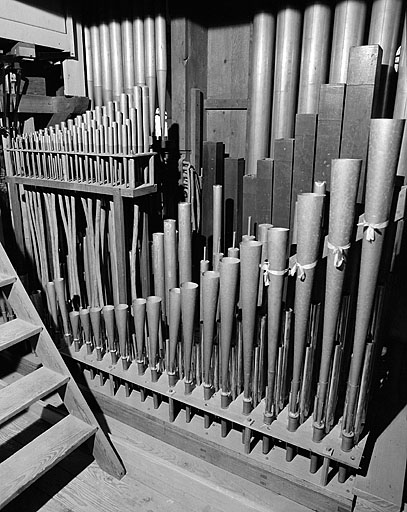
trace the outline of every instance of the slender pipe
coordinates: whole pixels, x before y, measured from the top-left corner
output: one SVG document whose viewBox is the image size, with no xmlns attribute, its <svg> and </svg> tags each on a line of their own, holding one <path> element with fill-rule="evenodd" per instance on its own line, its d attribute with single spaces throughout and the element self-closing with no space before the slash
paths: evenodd
<svg viewBox="0 0 407 512">
<path fill-rule="evenodd" d="M 273 86 L 274 46 L 275 30 L 275 17 L 271 10 L 262 4 L 256 11 L 253 21 L 253 31 L 250 62 L 248 118 L 247 125 L 247 152 L 245 174 L 257 174 L 257 161 L 268 156 L 269 152 L 271 103 Z"/>
<path fill-rule="evenodd" d="M 354 224 L 356 199 L 362 160 L 356 159 L 333 159 L 331 167 L 331 185 L 330 200 L 327 265 L 322 346 L 317 396 L 315 401 L 314 422 L 314 431 L 313 440 L 318 441 L 322 438 L 325 427 L 324 413 L 327 409 L 326 399 L 328 391 L 329 377 L 333 354 L 336 331 L 339 315 L 345 275 L 347 253 L 349 248 Z"/>
<path fill-rule="evenodd" d="M 136 340 L 136 344 L 137 354 L 136 353 L 137 360 L 138 372 L 140 375 L 144 373 L 144 363 L 145 341 L 145 328 L 146 306 L 146 299 L 142 298 L 137 298 L 132 303 L 134 326 Z"/>
<path fill-rule="evenodd" d="M 342 0 L 337 3 L 335 9 L 331 56 L 330 63 L 329 80 L 329 84 L 346 83 L 350 48 L 353 46 L 359 46 L 363 44 L 363 39 L 365 28 L 367 9 L 367 0 Z"/>
<path fill-rule="evenodd" d="M 180 288 L 172 288 L 169 293 L 169 360 L 168 371 L 169 387 L 174 387 L 177 379 L 176 374 L 176 353 L 178 342 L 181 313 L 181 292 Z"/>
<path fill-rule="evenodd" d="M 220 326 L 221 362 L 221 407 L 226 408 L 229 404 L 231 391 L 228 378 L 229 374 L 229 365 L 230 353 L 237 296 L 238 285 L 240 266 L 240 259 L 231 257 L 224 257 L 220 265 L 220 308 L 221 322 Z"/>
<path fill-rule="evenodd" d="M 107 9 L 106 7 L 107 1 L 103 0 L 101 7 L 101 18 L 99 28 L 101 55 L 102 78 L 103 94 L 103 104 L 107 105 L 107 103 L 113 99 L 112 70 L 112 64 L 110 42 L 110 37 L 108 21 Z"/>
<path fill-rule="evenodd" d="M 161 309 L 161 297 L 153 296 L 149 296 L 146 300 L 146 308 L 148 328 L 149 338 L 149 365 L 151 373 L 151 378 L 152 382 L 156 382 L 158 379 L 157 360 L 159 331 L 161 318 L 160 307 Z"/>
<path fill-rule="evenodd" d="M 204 400 L 208 400 L 211 396 L 213 392 L 210 380 L 210 371 L 212 355 L 213 341 L 215 331 L 216 313 L 218 304 L 219 284 L 219 272 L 213 271 L 205 271 L 202 277 L 203 312 L 203 374 Z"/>
<path fill-rule="evenodd" d="M 177 252 L 176 229 L 176 221 L 173 219 L 166 219 L 164 222 L 164 251 L 165 283 L 165 296 L 166 312 L 168 317 L 169 311 L 169 290 L 178 286 L 177 277 Z"/>
<path fill-rule="evenodd" d="M 165 286 L 165 272 L 164 243 L 164 233 L 153 233 L 152 238 L 152 270 L 154 281 L 154 294 L 162 298 L 162 314 L 166 317 L 168 313 L 167 305 L 168 295 Z"/>
<path fill-rule="evenodd" d="M 160 111 L 161 136 L 163 141 L 165 136 L 165 122 L 166 92 L 167 70 L 167 53 L 166 30 L 166 15 L 165 10 L 166 4 L 165 0 L 155 0 L 155 36 L 156 58 L 157 91 L 159 111 Z"/>
<path fill-rule="evenodd" d="M 111 359 L 112 364 L 117 364 L 117 355 L 115 343 L 115 320 L 114 305 L 105 305 L 102 310 L 103 317 L 106 333 L 107 340 L 107 344 Z"/>
<path fill-rule="evenodd" d="M 304 23 L 302 41 L 301 61 L 299 85 L 298 106 L 297 113 L 312 114 L 318 112 L 318 108 L 320 85 L 326 83 L 328 77 L 329 57 L 331 26 L 331 6 L 332 2 L 328 1 L 312 0 L 306 4 L 304 15 Z"/>
<path fill-rule="evenodd" d="M 295 301 L 294 310 L 295 315 L 294 336 L 293 372 L 289 407 L 288 430 L 293 431 L 299 427 L 299 417 L 298 404 L 302 370 L 303 368 L 305 347 L 311 300 L 311 295 L 319 250 L 322 215 L 325 196 L 312 193 L 298 194 L 297 209 L 297 252 Z"/>
<path fill-rule="evenodd" d="M 156 96 L 156 83 L 157 79 L 156 68 L 155 33 L 155 27 L 153 7 L 152 2 L 144 0 L 144 25 L 145 73 L 146 84 L 149 89 L 149 95 L 150 99 L 149 106 L 149 121 L 150 135 L 154 134 L 155 130 L 154 128 L 155 124 L 154 120 L 155 116 Z"/>
<path fill-rule="evenodd" d="M 275 396 L 275 379 L 277 367 L 277 360 L 280 332 L 283 293 L 285 277 L 287 266 L 287 247 L 289 230 L 285 228 L 270 227 L 267 232 L 268 258 L 268 264 L 265 269 L 265 279 L 267 283 L 267 294 L 268 298 L 267 307 L 267 345 L 268 349 L 267 362 L 267 387 L 264 420 L 266 424 L 270 424 L 275 417 L 277 408 L 274 398 Z"/>
<path fill-rule="evenodd" d="M 280 8 L 277 18 L 274 81 L 273 102 L 270 149 L 270 156 L 273 157 L 274 153 L 274 143 L 275 139 L 293 137 L 294 133 L 295 116 L 297 105 L 298 85 L 300 61 L 301 34 L 302 28 L 302 13 L 299 3 L 293 2 L 289 2 Z"/>
<path fill-rule="evenodd" d="M 198 284 L 191 282 L 184 282 L 181 286 L 181 312 L 183 336 L 184 356 L 184 369 L 185 393 L 188 394 L 192 392 L 193 385 L 191 371 L 191 361 L 193 341 L 195 310 L 198 292 Z"/>
<path fill-rule="evenodd" d="M 133 5 L 133 20 L 134 52 L 134 57 L 135 85 L 146 85 L 145 74 L 145 59 L 144 36 L 144 32 L 143 9 L 142 2 L 139 2 Z"/>
<path fill-rule="evenodd" d="M 248 415 L 252 409 L 251 383 L 253 348 L 255 331 L 257 302 L 258 284 L 262 243 L 257 241 L 248 241 L 240 243 L 241 269 L 241 290 L 240 301 L 242 309 L 243 350 L 243 364 L 244 368 L 243 372 L 244 384 L 243 410 L 243 414 Z"/>
<path fill-rule="evenodd" d="M 123 91 L 123 78 L 122 49 L 121 28 L 120 13 L 110 2 L 109 7 L 109 29 L 111 52 L 112 80 L 113 101 L 119 101 L 120 95 Z"/>
<path fill-rule="evenodd" d="M 127 335 L 128 329 L 127 330 L 128 316 L 128 304 L 119 304 L 115 306 L 115 317 L 118 335 L 119 347 L 120 357 L 121 355 L 122 366 L 124 370 L 128 369 L 129 358 L 128 357 Z"/>
<path fill-rule="evenodd" d="M 389 221 L 389 214 L 401 143 L 404 127 L 404 120 L 380 119 L 372 119 L 370 127 L 366 186 L 365 221 L 361 260 L 352 357 L 348 381 L 346 411 L 342 436 L 342 450 L 349 451 L 353 447 L 356 407 L 367 336 L 373 305 L 379 268 L 387 222 Z"/>
<path fill-rule="evenodd" d="M 183 202 L 178 204 L 178 229 L 179 233 L 178 240 L 178 250 L 179 272 L 179 280 L 180 284 L 186 281 L 191 281 L 192 277 L 192 240 L 191 217 L 191 203 Z"/>
<path fill-rule="evenodd" d="M 122 35 L 123 61 L 123 77 L 124 89 L 127 94 L 131 94 L 135 81 L 134 54 L 134 49 L 133 24 L 131 8 L 131 4 L 124 4 L 123 2 L 122 7 L 123 11 L 122 12 L 121 31 Z"/>
<path fill-rule="evenodd" d="M 221 252 L 222 222 L 222 185 L 213 185 L 213 254 L 212 265 L 215 259 L 215 254 Z"/>
</svg>

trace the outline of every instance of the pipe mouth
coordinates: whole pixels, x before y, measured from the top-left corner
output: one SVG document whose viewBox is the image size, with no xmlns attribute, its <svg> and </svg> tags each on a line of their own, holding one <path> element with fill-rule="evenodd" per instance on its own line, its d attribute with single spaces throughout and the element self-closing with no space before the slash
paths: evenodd
<svg viewBox="0 0 407 512">
<path fill-rule="evenodd" d="M 235 257 L 229 257 L 229 256 L 223 258 L 221 264 L 224 265 L 222 264 L 232 265 L 236 265 L 240 263 L 240 259 Z"/>
<path fill-rule="evenodd" d="M 171 226 L 175 226 L 176 224 L 176 220 L 174 219 L 165 219 L 164 222 L 164 226 L 166 225 Z"/>
<path fill-rule="evenodd" d="M 162 299 L 161 297 L 157 296 L 148 296 L 146 300 L 147 304 L 156 304 L 161 303 Z"/>
<path fill-rule="evenodd" d="M 245 248 L 250 247 L 262 247 L 263 243 L 259 241 L 254 240 L 250 240 L 244 241 L 242 239 L 241 245 L 245 247 Z"/>
<path fill-rule="evenodd" d="M 203 275 L 205 278 L 214 279 L 219 278 L 220 275 L 218 271 L 210 270 L 206 271 L 205 271 Z"/>
<path fill-rule="evenodd" d="M 173 288 L 172 287 L 169 291 L 169 293 L 175 295 L 179 295 L 181 291 L 181 289 L 177 287 Z"/>
<path fill-rule="evenodd" d="M 189 206 L 191 206 L 191 203 L 189 202 L 183 201 L 185 202 L 180 202 L 178 203 L 178 207 L 184 207 L 182 208 Z"/>
<path fill-rule="evenodd" d="M 277 227 L 273 226 L 267 231 L 276 232 L 289 232 L 289 229 L 287 228 L 281 227 Z"/>
<path fill-rule="evenodd" d="M 72 319 L 73 316 L 74 318 L 79 317 L 80 314 L 79 311 L 74 310 L 72 311 L 71 312 L 70 310 L 69 315 Z"/>
<path fill-rule="evenodd" d="M 135 298 L 132 303 L 133 307 L 141 306 L 146 304 L 146 299 L 144 298 Z"/>
<path fill-rule="evenodd" d="M 156 232 L 152 234 L 153 240 L 155 239 L 153 238 L 162 238 L 164 237 L 164 233 L 162 232 Z"/>
<path fill-rule="evenodd" d="M 118 311 L 124 311 L 128 309 L 128 305 L 126 304 L 119 304 L 115 306 L 115 310 Z"/>
<path fill-rule="evenodd" d="M 114 308 L 116 308 L 112 305 L 105 305 L 102 309 L 103 313 L 108 312 L 114 311 Z"/>
<path fill-rule="evenodd" d="M 96 313 L 100 313 L 102 310 L 102 308 L 98 306 L 96 307 L 91 307 L 89 311 L 91 313 L 89 314 Z"/>
<path fill-rule="evenodd" d="M 181 288 L 182 289 L 187 290 L 191 290 L 199 288 L 197 283 L 187 281 L 187 282 L 182 283 Z"/>
<path fill-rule="evenodd" d="M 89 308 L 81 308 L 79 312 L 80 316 L 84 316 L 89 314 Z"/>
<path fill-rule="evenodd" d="M 313 192 L 304 192 L 299 194 L 298 193 L 298 197 L 310 197 L 308 196 L 315 197 L 320 197 L 325 195 L 326 194 L 321 194 Z"/>
</svg>

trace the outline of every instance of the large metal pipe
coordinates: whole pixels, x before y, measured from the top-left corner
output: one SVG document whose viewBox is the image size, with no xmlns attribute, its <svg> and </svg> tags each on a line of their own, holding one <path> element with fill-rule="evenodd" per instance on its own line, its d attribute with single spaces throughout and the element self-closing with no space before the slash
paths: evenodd
<svg viewBox="0 0 407 512">
<path fill-rule="evenodd" d="M 124 91 L 128 94 L 132 94 L 135 81 L 134 73 L 135 75 L 134 60 L 134 51 L 133 22 L 132 17 L 131 4 L 123 4 L 122 9 L 121 34 L 122 32 L 123 62 L 123 75 Z"/>
<path fill-rule="evenodd" d="M 103 103 L 103 88 L 102 71 L 101 48 L 99 31 L 99 27 L 96 20 L 93 20 L 90 26 L 91 49 L 92 53 L 92 61 L 86 65 L 93 67 L 93 79 L 94 101 L 94 106 L 101 106 Z"/>
<path fill-rule="evenodd" d="M 367 4 L 366 0 L 344 0 L 338 2 L 335 9 L 331 56 L 329 78 L 329 83 L 333 84 L 340 83 L 346 83 L 349 55 L 349 51 L 352 46 L 356 46 L 363 45 L 366 19 Z"/>
<path fill-rule="evenodd" d="M 167 69 L 167 53 L 166 30 L 166 11 L 165 13 L 166 4 L 165 0 L 155 0 L 155 31 L 156 53 L 156 63 L 157 85 L 158 104 L 160 113 L 161 137 L 164 140 L 165 132 L 165 116 Z"/>
<path fill-rule="evenodd" d="M 123 76 L 122 53 L 121 24 L 120 14 L 110 3 L 109 16 L 109 27 L 111 51 L 112 78 L 113 96 L 114 101 L 120 101 L 120 95 L 123 91 Z"/>
<path fill-rule="evenodd" d="M 302 27 L 302 11 L 299 3 L 292 1 L 281 7 L 278 13 L 277 18 L 275 59 L 274 82 L 270 150 L 270 156 L 273 157 L 274 153 L 274 143 L 275 139 L 293 137 L 297 102 L 299 72 L 301 39 Z"/>
<path fill-rule="evenodd" d="M 374 0 L 372 7 L 368 41 L 368 45 L 375 44 L 379 44 L 383 50 L 382 59 L 382 64 L 380 80 L 380 101 L 377 106 L 377 117 L 387 117 L 390 109 L 390 116 L 394 106 L 390 103 L 394 100 L 395 73 L 394 68 L 395 55 L 401 39 L 402 15 L 405 4 L 404 0 Z"/>
<path fill-rule="evenodd" d="M 155 42 L 155 32 L 154 9 L 153 2 L 144 0 L 144 33 L 145 43 L 144 47 L 145 53 L 145 74 L 146 84 L 149 89 L 149 96 L 150 100 L 149 107 L 150 134 L 154 133 L 154 128 L 155 124 L 154 122 L 156 98 L 156 65 Z"/>
<path fill-rule="evenodd" d="M 110 38 L 108 19 L 108 15 L 106 7 L 106 1 L 104 1 L 101 6 L 101 19 L 99 27 L 101 53 L 102 75 L 103 99 L 103 104 L 107 105 L 110 100 L 111 102 L 113 98 L 112 77 L 111 57 Z"/>
<path fill-rule="evenodd" d="M 250 70 L 248 118 L 247 127 L 247 152 L 245 174 L 257 174 L 257 161 L 268 155 L 270 136 L 270 122 L 273 76 L 275 28 L 275 17 L 269 8 L 259 9 L 254 15 L 253 26 L 253 36 L 251 54 Z"/>
<path fill-rule="evenodd" d="M 304 14 L 304 21 L 302 41 L 301 63 L 299 84 L 298 105 L 297 113 L 312 114 L 318 112 L 318 105 L 320 85 L 326 83 L 328 76 L 329 52 L 330 47 L 332 2 L 329 0 L 324 1 L 318 0 L 312 0 L 307 3 Z"/>
<path fill-rule="evenodd" d="M 144 27 L 142 3 L 140 2 L 133 6 L 133 25 L 134 47 L 134 67 L 135 77 L 134 77 L 136 85 L 146 85 L 145 76 L 145 63 L 144 34 Z"/>
</svg>

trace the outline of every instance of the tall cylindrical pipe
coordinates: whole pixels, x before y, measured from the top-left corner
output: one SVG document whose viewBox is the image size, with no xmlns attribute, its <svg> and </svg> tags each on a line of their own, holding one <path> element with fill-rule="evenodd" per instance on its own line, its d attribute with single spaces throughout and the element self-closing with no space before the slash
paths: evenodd
<svg viewBox="0 0 407 512">
<path fill-rule="evenodd" d="M 203 314 L 203 373 L 204 399 L 208 400 L 212 393 L 210 381 L 210 368 L 212 355 L 213 341 L 215 329 L 216 313 L 218 304 L 219 282 L 219 272 L 215 271 L 205 271 L 202 277 Z"/>
<path fill-rule="evenodd" d="M 153 7 L 152 2 L 144 1 L 144 33 L 145 65 L 145 74 L 146 84 L 149 89 L 149 95 L 150 99 L 149 108 L 149 119 L 150 135 L 154 134 L 155 130 L 155 124 L 154 119 L 155 115 L 156 95 L 156 82 L 157 78 L 156 73 L 156 61 L 155 38 L 155 27 Z"/>
<path fill-rule="evenodd" d="M 342 83 L 346 83 L 350 48 L 353 46 L 359 46 L 364 43 L 363 39 L 365 30 L 367 7 L 367 0 L 340 0 L 336 5 L 335 9 L 331 56 L 330 62 L 329 83 L 333 84 Z"/>
<path fill-rule="evenodd" d="M 302 24 L 302 14 L 300 4 L 296 2 L 290 2 L 281 7 L 278 13 L 277 18 L 274 81 L 270 149 L 270 156 L 274 157 L 274 143 L 275 139 L 293 137 L 294 133 L 295 115 L 297 107 L 298 81 L 299 77 Z"/>
<path fill-rule="evenodd" d="M 116 364 L 117 360 L 116 348 L 115 343 L 115 322 L 114 305 L 105 305 L 102 310 L 103 314 L 104 323 L 106 332 L 107 342 L 108 347 L 111 357 L 112 364 Z"/>
<path fill-rule="evenodd" d="M 167 53 L 166 30 L 166 23 L 165 0 L 155 0 L 155 35 L 156 57 L 157 90 L 159 111 L 160 111 L 161 137 L 164 139 L 165 133 L 165 117 L 166 95 L 167 67 Z"/>
<path fill-rule="evenodd" d="M 103 104 L 107 105 L 109 101 L 112 101 L 113 97 L 112 72 L 112 65 L 110 41 L 110 35 L 108 21 L 108 14 L 106 6 L 107 2 L 106 0 L 102 1 L 101 14 L 101 18 L 99 28 L 101 55 L 102 78 L 103 94 Z"/>
<path fill-rule="evenodd" d="M 115 306 L 115 317 L 118 335 L 119 344 L 119 348 L 123 369 L 127 370 L 128 366 L 128 355 L 127 336 L 128 328 L 127 330 L 128 314 L 128 304 L 119 304 Z"/>
<path fill-rule="evenodd" d="M 390 103 L 394 100 L 394 81 L 395 77 L 394 64 L 397 49 L 401 39 L 402 15 L 405 9 L 405 4 L 404 0 L 374 0 L 372 7 L 368 41 L 369 45 L 376 44 L 380 45 L 383 51 L 382 58 L 382 63 L 380 79 L 380 100 L 378 107 L 377 117 L 383 117 L 392 112 L 394 106 Z M 391 112 L 388 111 L 391 107 Z"/>
<path fill-rule="evenodd" d="M 144 371 L 144 365 L 145 337 L 145 328 L 146 306 L 146 299 L 142 298 L 136 298 L 132 304 L 134 325 L 136 341 L 138 373 L 143 375 Z"/>
<path fill-rule="evenodd" d="M 179 280 L 180 284 L 186 281 L 191 281 L 192 277 L 192 240 L 191 217 L 191 203 L 185 202 L 180 202 L 178 205 L 178 250 L 179 272 Z"/>
<path fill-rule="evenodd" d="M 393 118 L 407 118 L 407 14 L 404 18 L 402 39 L 401 44 L 401 48 L 398 67 L 398 73 L 397 88 L 394 109 L 393 114 Z"/>
<path fill-rule="evenodd" d="M 257 161 L 268 156 L 269 152 L 271 106 L 273 82 L 274 50 L 275 28 L 275 16 L 268 7 L 262 5 L 256 12 L 254 17 L 250 68 L 251 70 L 249 81 L 249 99 L 247 129 L 247 152 L 245 174 L 257 174 Z"/>
<path fill-rule="evenodd" d="M 289 409 L 288 430 L 295 431 L 299 425 L 299 416 L 298 403 L 301 375 L 303 367 L 307 331 L 311 302 L 311 296 L 320 243 L 322 215 L 325 196 L 312 193 L 298 194 L 297 207 L 297 247 L 296 278 L 294 313 L 295 314 L 294 333 L 293 371 Z"/>
<path fill-rule="evenodd" d="M 113 97 L 114 101 L 120 101 L 120 95 L 123 91 L 123 75 L 122 52 L 122 45 L 121 28 L 120 15 L 113 6 L 113 4 L 109 4 L 109 30 L 111 50 L 112 81 Z"/>
<path fill-rule="evenodd" d="M 164 246 L 164 233 L 153 233 L 152 238 L 152 270 L 154 281 L 154 294 L 162 298 L 162 314 L 165 318 L 168 312 L 166 307 L 168 295 L 168 289 L 166 293 L 165 282 L 165 269 Z"/>
<path fill-rule="evenodd" d="M 268 265 L 265 270 L 268 284 L 267 321 L 267 343 L 268 348 L 267 363 L 268 370 L 266 400 L 264 418 L 265 424 L 270 424 L 276 415 L 276 405 L 274 402 L 275 380 L 281 321 L 282 302 L 285 276 L 287 272 L 287 247 L 289 230 L 286 228 L 270 227 L 267 232 L 268 258 Z"/>
<path fill-rule="evenodd" d="M 358 159 L 333 159 L 331 167 L 331 181 L 327 261 L 322 348 L 317 395 L 314 416 L 314 440 L 318 441 L 323 437 L 325 427 L 324 414 L 326 410 L 326 404 L 329 376 L 333 354 L 336 329 L 340 308 L 345 274 L 347 253 L 350 246 L 355 217 L 355 207 L 362 160 Z"/>
<path fill-rule="evenodd" d="M 169 362 L 168 375 L 170 388 L 174 386 L 176 382 L 176 352 L 178 341 L 180 323 L 181 313 L 181 292 L 180 288 L 172 288 L 169 292 Z"/>
<path fill-rule="evenodd" d="M 184 282 L 181 286 L 181 312 L 183 336 L 184 356 L 185 393 L 188 394 L 192 392 L 191 361 L 193 341 L 195 310 L 198 291 L 198 284 L 191 282 Z"/>
<path fill-rule="evenodd" d="M 156 382 L 158 379 L 157 365 L 158 343 L 160 319 L 161 297 L 155 296 L 149 296 L 146 300 L 146 308 L 148 329 L 149 341 L 149 365 L 151 373 L 151 378 L 152 382 Z"/>
<path fill-rule="evenodd" d="M 133 23 L 131 9 L 131 4 L 125 4 L 121 6 L 123 10 L 122 15 L 121 28 L 122 36 L 123 58 L 123 73 L 124 91 L 128 94 L 132 94 L 132 89 L 135 84 L 134 55 L 134 50 Z"/>
<path fill-rule="evenodd" d="M 301 63 L 299 85 L 298 106 L 297 113 L 312 114 L 318 112 L 318 106 L 320 85 L 326 83 L 328 77 L 330 41 L 331 31 L 331 1 L 310 0 L 306 5 L 304 15 L 304 23 L 302 41 Z"/>
<path fill-rule="evenodd" d="M 243 347 L 244 385 L 243 410 L 243 414 L 249 414 L 252 408 L 251 384 L 253 349 L 256 319 L 257 299 L 262 243 L 257 241 L 248 241 L 240 243 L 241 269 L 241 282 L 240 301 L 242 313 Z"/>
<path fill-rule="evenodd" d="M 99 31 L 99 27 L 96 20 L 92 20 L 90 27 L 90 34 L 92 53 L 92 61 L 88 63 L 88 66 L 92 66 L 93 70 L 94 106 L 101 106 L 103 103 L 103 84 L 102 71 L 101 48 L 100 38 Z"/>
<path fill-rule="evenodd" d="M 178 286 L 177 277 L 177 252 L 176 229 L 176 221 L 173 219 L 164 219 L 164 249 L 165 285 L 165 300 L 167 317 L 169 313 L 169 290 Z"/>
<path fill-rule="evenodd" d="M 96 353 L 97 360 L 102 360 L 102 356 L 103 356 L 102 352 L 101 331 L 101 312 L 102 308 L 98 306 L 99 307 L 91 307 L 89 313 L 90 311 L 90 319 L 93 335 L 94 342 Z"/>
<path fill-rule="evenodd" d="M 232 257 L 224 257 L 220 264 L 220 308 L 221 322 L 220 326 L 221 364 L 221 407 L 225 408 L 229 405 L 230 399 L 230 388 L 228 375 L 230 352 L 237 295 L 240 265 L 240 259 Z"/>
<path fill-rule="evenodd" d="M 213 254 L 212 265 L 215 259 L 215 255 L 221 251 L 222 222 L 222 185 L 213 185 Z"/>
<path fill-rule="evenodd" d="M 144 37 L 144 32 L 143 9 L 142 2 L 138 2 L 137 4 L 133 5 L 133 25 L 134 47 L 135 52 L 134 57 L 135 85 L 146 85 L 145 76 L 145 60 Z"/>
<path fill-rule="evenodd" d="M 353 447 L 355 417 L 357 400 L 367 336 L 374 300 L 376 286 L 386 227 L 389 220 L 389 215 L 404 125 L 404 120 L 382 119 L 372 119 L 370 127 L 368 157 L 364 222 L 364 236 L 362 242 L 362 252 L 361 259 L 352 357 L 348 381 L 346 410 L 342 435 L 342 449 L 347 451 Z"/>
</svg>

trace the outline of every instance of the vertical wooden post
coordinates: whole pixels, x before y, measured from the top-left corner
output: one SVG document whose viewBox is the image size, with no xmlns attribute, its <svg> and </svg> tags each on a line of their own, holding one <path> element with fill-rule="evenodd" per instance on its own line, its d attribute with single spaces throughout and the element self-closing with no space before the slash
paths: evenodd
<svg viewBox="0 0 407 512">
<path fill-rule="evenodd" d="M 199 174 L 202 166 L 202 156 L 203 134 L 203 92 L 196 88 L 191 88 L 191 119 L 190 142 L 191 153 L 190 162 Z"/>
<path fill-rule="evenodd" d="M 339 157 L 341 139 L 345 89 L 345 84 L 325 84 L 321 86 L 318 114 L 317 136 L 316 145 L 314 173 L 313 181 L 326 181 L 328 191 L 330 188 L 330 180 L 331 160 Z"/>
</svg>

